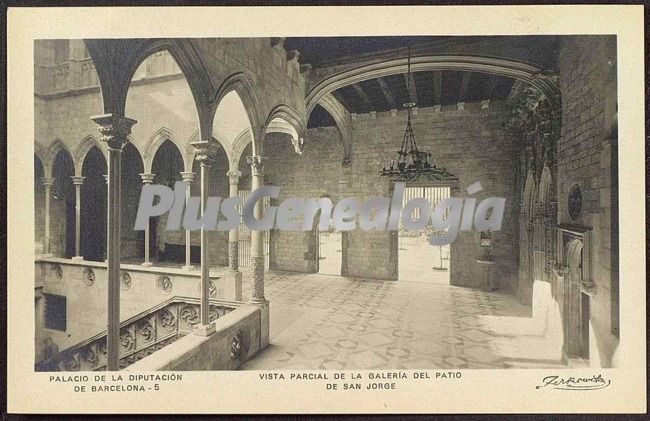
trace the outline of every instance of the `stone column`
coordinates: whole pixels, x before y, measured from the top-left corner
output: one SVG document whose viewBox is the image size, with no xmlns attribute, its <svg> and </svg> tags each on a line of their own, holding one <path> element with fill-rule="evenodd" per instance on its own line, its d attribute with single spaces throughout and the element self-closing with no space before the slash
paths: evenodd
<svg viewBox="0 0 650 421">
<path fill-rule="evenodd" d="M 106 237 L 105 246 L 104 256 L 105 258 L 105 262 L 108 262 L 107 256 L 108 254 L 108 223 L 107 225 Z M 109 178 L 108 174 L 104 174 L 103 176 L 105 180 L 106 185 L 108 186 L 109 182 Z M 108 218 L 108 213 L 107 216 Z"/>
<path fill-rule="evenodd" d="M 269 307 L 264 295 L 264 269 L 265 264 L 264 249 L 264 231 L 251 230 L 251 273 L 250 277 L 251 287 L 251 293 L 250 302 L 259 306 L 261 311 L 261 325 L 260 346 L 261 350 L 269 344 Z M 255 155 L 247 157 L 247 162 L 252 168 L 252 191 L 256 190 L 264 185 L 264 165 L 268 158 L 260 155 Z M 263 202 L 259 200 L 255 203 L 254 210 L 254 218 L 261 219 L 263 215 Z"/>
<path fill-rule="evenodd" d="M 145 242 L 144 247 L 144 261 L 141 265 L 145 267 L 149 267 L 153 265 L 150 261 L 150 233 L 149 222 L 148 220 L 145 229 L 144 238 Z M 155 174 L 149 173 L 142 173 L 138 175 L 140 175 L 142 180 L 143 185 L 149 185 L 154 182 Z"/>
<path fill-rule="evenodd" d="M 71 176 L 72 180 L 75 187 L 75 196 L 76 199 L 75 204 L 75 255 L 71 258 L 74 260 L 83 260 L 83 256 L 81 256 L 80 251 L 80 235 L 81 213 L 81 187 L 85 178 L 86 177 L 80 176 Z"/>
<path fill-rule="evenodd" d="M 107 253 L 108 309 L 107 332 L 107 371 L 119 371 L 120 329 L 120 260 L 121 256 L 120 233 L 121 187 L 121 157 L 122 149 L 127 141 L 127 137 L 136 121 L 119 115 L 107 114 L 91 118 L 99 127 L 101 135 L 101 141 L 106 142 L 108 147 L 108 181 L 107 224 L 108 228 Z"/>
<path fill-rule="evenodd" d="M 205 336 L 209 335 L 215 332 L 215 325 L 209 321 L 209 274 L 208 231 L 202 226 L 200 231 L 201 251 L 201 258 L 200 297 L 200 322 L 195 329 L 195 333 Z M 192 146 L 197 150 L 196 154 L 196 158 L 200 163 L 200 193 L 201 217 L 203 216 L 209 194 L 209 186 L 210 160 L 208 148 L 210 142 L 206 141 L 192 142 Z"/>
<path fill-rule="evenodd" d="M 45 188 L 45 219 L 44 226 L 44 255 L 51 255 L 50 240 L 50 209 L 51 189 L 54 183 L 54 178 L 43 178 L 43 184 Z"/>
<path fill-rule="evenodd" d="M 251 276 L 251 295 L 250 300 L 254 303 L 262 303 L 266 302 L 264 295 L 264 252 L 263 248 L 264 242 L 264 231 L 251 230 L 251 265 L 252 269 Z M 264 182 L 264 166 L 265 162 L 268 158 L 264 156 L 257 155 L 247 157 L 247 161 L 252 169 L 252 183 L 251 192 L 263 186 Z M 255 203 L 254 210 L 254 218 L 261 219 L 263 215 L 263 202 L 260 200 Z"/>
<path fill-rule="evenodd" d="M 229 232 L 229 244 L 228 248 L 229 258 L 229 269 L 228 274 L 232 281 L 234 290 L 234 300 L 238 301 L 242 301 L 242 275 L 239 270 L 238 263 L 239 223 L 237 226 Z M 238 196 L 238 187 L 239 179 L 241 175 L 241 171 L 228 171 L 227 175 L 229 179 L 229 196 L 234 197 Z"/>
<path fill-rule="evenodd" d="M 193 268 L 191 261 L 191 231 L 186 229 L 185 238 L 185 265 L 181 268 L 184 270 L 192 270 Z M 191 184 L 193 183 L 195 174 L 192 172 L 181 172 L 180 174 L 183 182 L 187 183 L 186 188 L 186 206 L 191 194 Z"/>
</svg>

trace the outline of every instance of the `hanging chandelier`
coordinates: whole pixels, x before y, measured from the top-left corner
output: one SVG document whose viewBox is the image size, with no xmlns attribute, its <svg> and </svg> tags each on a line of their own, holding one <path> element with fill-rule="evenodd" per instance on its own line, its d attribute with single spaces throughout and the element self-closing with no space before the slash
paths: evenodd
<svg viewBox="0 0 650 421">
<path fill-rule="evenodd" d="M 380 175 L 390 177 L 392 181 L 412 181 L 424 176 L 431 181 L 456 181 L 457 178 L 444 169 L 436 166 L 433 162 L 431 153 L 423 152 L 419 151 L 416 142 L 411 122 L 412 109 L 417 105 L 413 101 L 403 105 L 407 110 L 407 123 L 406 128 L 397 159 L 388 161 L 380 173 Z M 411 93 L 411 52 L 409 47 L 408 51 L 407 86 L 407 91 L 410 99 L 414 97 Z"/>
</svg>

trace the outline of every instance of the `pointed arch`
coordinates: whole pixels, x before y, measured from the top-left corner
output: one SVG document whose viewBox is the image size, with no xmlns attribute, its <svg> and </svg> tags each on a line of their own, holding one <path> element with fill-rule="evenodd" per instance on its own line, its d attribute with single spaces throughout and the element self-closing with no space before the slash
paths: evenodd
<svg viewBox="0 0 650 421">
<path fill-rule="evenodd" d="M 259 108 L 260 101 L 258 96 L 256 87 L 252 79 L 242 71 L 231 75 L 225 79 L 218 89 L 213 101 L 214 107 L 212 118 L 213 120 L 219 105 L 225 96 L 232 91 L 236 92 L 243 105 L 248 118 L 251 129 L 253 133 L 252 136 L 254 140 L 260 137 L 265 126 L 265 120 Z M 256 151 L 262 151 L 259 147 Z"/>
<path fill-rule="evenodd" d="M 183 152 L 176 139 L 176 137 L 172 131 L 166 127 L 162 127 L 157 130 L 154 133 L 145 144 L 144 153 L 142 154 L 142 158 L 144 165 L 144 169 L 146 173 L 150 173 L 152 168 L 154 158 L 158 150 L 163 143 L 168 140 L 175 145 L 182 157 L 183 156 Z"/>
<path fill-rule="evenodd" d="M 51 172 L 52 168 L 52 163 L 49 159 L 48 152 L 38 142 L 34 142 L 34 154 L 40 161 L 44 171 L 44 177 L 51 178 L 52 174 Z"/>
<path fill-rule="evenodd" d="M 265 122 L 265 128 L 267 128 L 272 121 L 276 119 L 280 119 L 285 121 L 293 126 L 299 136 L 304 138 L 306 130 L 305 116 L 300 114 L 290 107 L 284 104 L 280 104 L 273 108 Z"/>
<path fill-rule="evenodd" d="M 87 154 L 93 147 L 97 147 L 102 154 L 106 163 L 108 159 L 107 154 L 103 144 L 98 141 L 91 135 L 85 137 L 76 149 L 73 156 L 73 160 L 75 164 L 75 175 L 80 176 L 82 172 L 83 168 L 84 161 Z"/>
<path fill-rule="evenodd" d="M 238 169 L 241 157 L 249 143 L 252 143 L 253 139 L 250 129 L 245 129 L 235 139 L 232 144 L 232 155 L 230 163 L 230 167 L 233 171 Z"/>
<path fill-rule="evenodd" d="M 73 155 L 69 149 L 62 140 L 57 138 L 53 141 L 50 144 L 47 151 L 48 153 L 48 160 L 50 164 L 50 168 L 53 168 L 54 164 L 54 160 L 59 152 L 63 151 L 67 153 L 72 163 L 73 170 L 76 175 L 75 160 L 74 162 Z"/>
<path fill-rule="evenodd" d="M 282 104 L 273 108 L 266 120 L 265 125 L 264 133 L 277 132 L 288 134 L 292 137 L 292 142 L 297 153 L 301 154 L 304 143 L 304 139 L 306 136 L 306 130 L 305 117 L 286 105 Z"/>
<path fill-rule="evenodd" d="M 182 152 L 184 167 L 186 172 L 192 172 L 194 162 L 196 154 L 196 150 L 192 144 L 193 142 L 197 142 L 199 139 L 199 131 L 196 130 L 184 145 Z M 230 161 L 232 154 L 232 149 L 223 134 L 217 132 L 213 132 L 213 141 L 224 150 L 229 161 Z"/>
<path fill-rule="evenodd" d="M 205 63 L 194 42 L 189 39 L 162 39 L 91 39 L 83 40 L 96 68 L 100 84 L 104 113 L 110 113 L 125 116 L 126 101 L 130 83 L 137 69 L 146 58 L 159 51 L 166 50 L 171 54 L 181 70 L 190 88 L 196 106 L 202 133 L 210 133 L 211 127 L 211 112 L 210 101 L 215 91 Z"/>
<path fill-rule="evenodd" d="M 138 154 L 144 169 L 144 152 L 131 134 L 127 135 L 127 140 L 130 145 L 134 147 Z"/>
</svg>

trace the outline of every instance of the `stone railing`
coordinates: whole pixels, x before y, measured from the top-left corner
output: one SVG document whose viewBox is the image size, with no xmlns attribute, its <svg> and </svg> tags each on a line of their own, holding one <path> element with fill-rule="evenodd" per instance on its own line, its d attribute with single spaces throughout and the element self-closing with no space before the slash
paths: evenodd
<svg viewBox="0 0 650 421">
<path fill-rule="evenodd" d="M 46 310 L 49 295 L 65 296 L 66 301 L 65 330 L 48 329 L 45 319 L 46 312 L 42 311 L 37 314 L 38 326 L 42 326 L 39 336 L 42 340 L 55 345 L 60 350 L 67 349 L 100 332 L 106 328 L 108 283 L 106 263 L 50 257 L 37 259 L 35 265 L 36 285 L 42 285 L 35 293 L 45 295 L 42 308 Z M 200 271 L 158 266 L 145 267 L 135 264 L 121 264 L 120 313 L 122 320 L 135 316 L 164 302 L 172 297 L 200 298 Z M 237 300 L 236 284 L 226 278 L 226 269 L 212 268 L 210 272 L 209 290 L 211 299 L 229 302 Z M 38 352 L 47 354 L 46 349 L 49 345 L 40 342 L 36 344 Z"/>
<path fill-rule="evenodd" d="M 90 57 L 79 60 L 75 59 L 51 66 L 35 66 L 35 93 L 42 95 L 54 95 L 72 91 L 99 90 L 99 82 L 94 63 Z M 171 55 L 166 50 L 155 53 L 146 59 L 133 76 L 133 82 L 136 84 L 163 77 L 176 76 L 182 77 L 181 71 Z"/>
<path fill-rule="evenodd" d="M 120 369 L 124 368 L 146 357 L 192 332 L 193 327 L 199 323 L 200 308 L 198 299 L 186 297 L 174 297 L 156 306 L 121 323 L 120 328 Z M 105 370 L 107 361 L 106 330 L 39 363 L 35 367 L 36 371 L 92 371 Z M 238 304 L 219 302 L 212 300 L 210 306 L 210 322 L 214 321 L 236 309 Z"/>
<path fill-rule="evenodd" d="M 93 61 L 89 58 L 81 60 L 73 60 L 53 66 L 35 66 L 35 92 L 41 94 L 50 94 L 73 90 L 80 90 L 90 88 L 98 88 L 99 84 L 97 75 Z"/>
</svg>

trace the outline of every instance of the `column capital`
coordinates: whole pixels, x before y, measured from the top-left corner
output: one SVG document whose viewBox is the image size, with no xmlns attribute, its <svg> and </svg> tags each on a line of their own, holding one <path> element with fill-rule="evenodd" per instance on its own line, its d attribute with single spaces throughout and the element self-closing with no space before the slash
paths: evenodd
<svg viewBox="0 0 650 421">
<path fill-rule="evenodd" d="M 234 185 L 238 185 L 239 181 L 239 179 L 242 175 L 241 171 L 228 171 L 226 174 L 229 179 L 229 184 Z"/>
<path fill-rule="evenodd" d="M 204 140 L 193 142 L 190 144 L 195 148 L 196 152 L 195 159 L 203 165 L 210 165 L 210 161 L 212 160 L 211 154 L 210 147 L 211 142 Z"/>
<path fill-rule="evenodd" d="M 86 177 L 82 176 L 71 176 L 72 181 L 74 185 L 79 185 L 79 186 L 83 185 L 83 181 L 84 181 Z"/>
<path fill-rule="evenodd" d="M 42 180 L 42 184 L 45 186 L 53 186 L 54 184 L 54 178 L 43 177 Z"/>
<path fill-rule="evenodd" d="M 268 157 L 260 155 L 255 155 L 251 156 L 247 156 L 247 162 L 252 168 L 253 175 L 264 175 L 264 166 L 267 160 L 268 162 Z"/>
<path fill-rule="evenodd" d="M 127 141 L 127 137 L 131 132 L 132 126 L 138 121 L 126 117 L 113 114 L 106 114 L 102 115 L 94 116 L 90 118 L 99 126 L 98 129 L 101 135 L 100 140 L 107 143 L 110 149 L 121 149 Z"/>
<path fill-rule="evenodd" d="M 180 172 L 181 178 L 182 176 L 182 181 L 187 183 L 191 183 L 193 182 L 195 177 L 195 173 L 193 172 Z"/>
<path fill-rule="evenodd" d="M 155 174 L 151 173 L 141 173 L 139 174 L 142 180 L 143 184 L 151 184 L 153 183 L 155 178 Z"/>
</svg>

